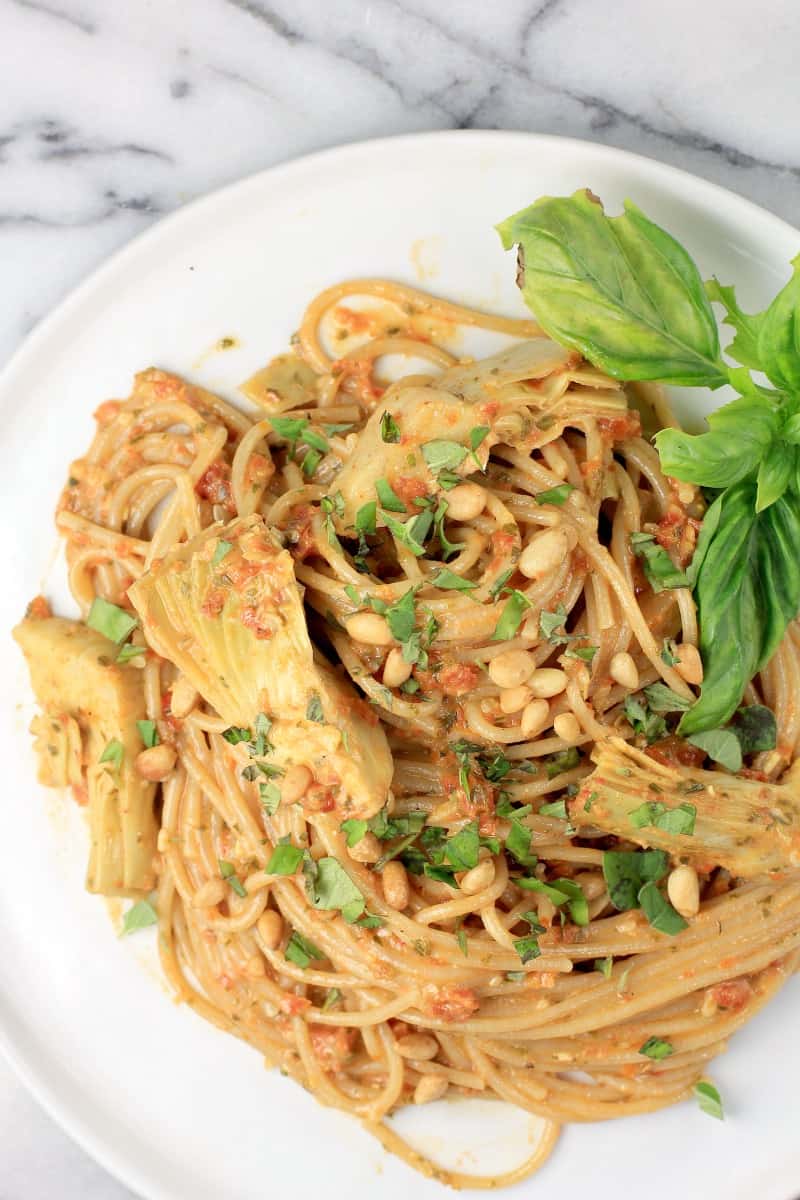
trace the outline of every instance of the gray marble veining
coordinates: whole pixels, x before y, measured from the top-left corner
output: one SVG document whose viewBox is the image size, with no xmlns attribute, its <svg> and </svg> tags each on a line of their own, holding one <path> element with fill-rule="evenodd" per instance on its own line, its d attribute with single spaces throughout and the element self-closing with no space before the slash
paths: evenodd
<svg viewBox="0 0 800 1200">
<path fill-rule="evenodd" d="M 276 0 L 0 0 L 0 362 L 44 314 L 97 263 L 149 223 L 204 192 L 272 163 L 322 147 L 369 137 L 440 128 L 509 128 L 559 133 L 616 145 L 667 161 L 741 192 L 796 224 L 800 207 L 800 75 L 797 70 L 800 4 L 786 0 L 610 0 Z M 129 1194 L 55 1130 L 0 1064 L 0 1199 L 121 1200 Z"/>
</svg>

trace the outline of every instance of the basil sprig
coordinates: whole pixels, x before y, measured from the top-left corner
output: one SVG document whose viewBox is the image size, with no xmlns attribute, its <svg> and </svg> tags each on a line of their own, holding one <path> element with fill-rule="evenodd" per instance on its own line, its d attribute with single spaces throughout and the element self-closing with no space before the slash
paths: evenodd
<svg viewBox="0 0 800 1200">
<path fill-rule="evenodd" d="M 705 284 L 685 248 L 628 202 L 622 215 L 608 218 L 596 198 L 585 190 L 563 198 L 545 197 L 497 226 L 505 248 L 518 244 L 523 296 L 546 332 L 615 377 L 685 386 L 730 384 L 741 394 L 708 418 L 708 432 L 696 436 L 666 428 L 655 437 L 664 473 L 712 491 L 712 501 L 703 523 L 695 556 L 684 577 L 655 581 L 663 586 L 692 585 L 698 605 L 704 675 L 700 698 L 681 718 L 679 733 L 689 736 L 720 728 L 736 713 L 748 681 L 767 663 L 800 605 L 800 448 L 800 256 L 793 261 L 794 276 L 763 312 L 750 316 L 739 307 L 734 289 L 713 279 Z M 725 350 L 738 366 L 723 360 L 711 301 L 722 305 L 736 335 Z M 636 545 L 652 583 L 664 561 L 656 561 L 651 544 Z M 751 369 L 764 373 L 771 387 L 753 380 Z"/>
</svg>

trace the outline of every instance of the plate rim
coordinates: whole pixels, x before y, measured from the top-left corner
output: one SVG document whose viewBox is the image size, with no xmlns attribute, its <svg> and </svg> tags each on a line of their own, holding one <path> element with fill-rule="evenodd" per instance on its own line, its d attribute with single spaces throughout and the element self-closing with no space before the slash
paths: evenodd
<svg viewBox="0 0 800 1200">
<path fill-rule="evenodd" d="M 384 136 L 339 144 L 273 163 L 202 194 L 161 217 L 118 247 L 66 293 L 23 339 L 0 369 L 0 402 L 17 377 L 25 373 L 62 324 L 67 324 L 100 287 L 162 239 L 169 240 L 174 230 L 218 206 L 224 206 L 273 179 L 281 182 L 288 176 L 352 158 L 380 159 L 383 155 L 429 143 L 473 143 L 477 154 L 483 145 L 486 150 L 501 153 L 504 147 L 527 144 L 531 147 L 574 149 L 576 156 L 591 155 L 644 175 L 656 186 L 667 184 L 691 189 L 693 200 L 718 199 L 735 206 L 743 221 L 749 215 L 776 237 L 800 237 L 800 228 L 730 188 L 653 157 L 588 139 L 525 130 L 446 129 Z M 16 1045 L 10 1023 L 0 1012 L 0 1053 L 27 1091 L 62 1131 L 114 1178 L 147 1200 L 183 1200 L 119 1151 L 82 1115 L 72 1111 L 61 1085 L 36 1062 L 35 1044 L 26 1050 Z"/>
</svg>

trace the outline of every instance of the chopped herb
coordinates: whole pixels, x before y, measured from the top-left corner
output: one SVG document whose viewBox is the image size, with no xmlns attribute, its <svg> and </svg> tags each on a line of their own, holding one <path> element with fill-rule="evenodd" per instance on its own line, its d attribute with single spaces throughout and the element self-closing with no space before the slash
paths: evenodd
<svg viewBox="0 0 800 1200">
<path fill-rule="evenodd" d="M 644 735 L 649 745 L 667 734 L 667 726 L 663 718 L 652 712 L 649 706 L 633 695 L 626 695 L 624 703 L 624 713 L 635 733 Z"/>
<path fill-rule="evenodd" d="M 490 782 L 500 782 L 513 768 L 513 764 L 500 749 L 487 754 L 478 755 L 477 762 L 486 780 Z"/>
<path fill-rule="evenodd" d="M 158 913 L 149 900 L 140 900 L 132 905 L 124 914 L 121 937 L 158 923 Z"/>
<path fill-rule="evenodd" d="M 441 568 L 436 575 L 432 577 L 431 582 L 433 586 L 441 590 L 471 591 L 478 586 L 476 582 L 468 580 L 446 568 Z"/>
<path fill-rule="evenodd" d="M 447 536 L 445 529 L 445 519 L 448 509 L 448 502 L 442 498 L 437 505 L 434 515 L 434 530 L 442 549 L 443 556 L 446 562 L 453 555 L 457 553 L 462 547 L 462 543 L 455 543 L 450 541 Z"/>
<path fill-rule="evenodd" d="M 216 547 L 211 561 L 213 566 L 217 566 L 223 560 L 233 547 L 234 544 L 221 538 Z"/>
<path fill-rule="evenodd" d="M 742 766 L 742 751 L 740 742 L 735 733 L 729 729 L 712 729 L 690 735 L 687 740 L 705 752 L 713 761 L 717 762 L 729 771 L 734 773 L 740 770 Z"/>
<path fill-rule="evenodd" d="M 480 843 L 477 820 L 469 824 L 452 837 L 447 839 L 444 846 L 444 856 L 456 870 L 468 870 L 478 865 Z"/>
<path fill-rule="evenodd" d="M 159 744 L 159 737 L 157 728 L 155 722 L 148 720 L 137 720 L 136 724 L 138 729 L 143 743 L 146 748 L 151 748 Z"/>
<path fill-rule="evenodd" d="M 317 693 L 313 692 L 308 700 L 306 712 L 306 719 L 316 723 L 325 723 L 325 719 L 322 707 L 321 699 Z"/>
<path fill-rule="evenodd" d="M 515 568 L 511 567 L 501 573 L 491 586 L 489 590 L 489 595 L 492 599 L 496 599 L 503 590 L 508 581 L 514 573 Z"/>
<path fill-rule="evenodd" d="M 507 641 L 515 636 L 522 622 L 525 612 L 531 607 L 531 603 L 523 593 L 515 589 L 511 589 L 507 600 L 491 638 L 492 641 Z"/>
<path fill-rule="evenodd" d="M 381 417 L 380 424 L 380 431 L 383 443 L 399 443 L 401 439 L 401 432 L 397 423 L 388 411 L 384 411 Z"/>
<path fill-rule="evenodd" d="M 322 512 L 325 514 L 324 523 L 329 544 L 338 547 L 339 543 L 333 519 L 334 515 L 343 516 L 345 509 L 345 504 L 343 494 L 339 491 L 333 495 L 323 497 L 320 503 Z"/>
<path fill-rule="evenodd" d="M 551 504 L 560 507 L 564 505 L 571 492 L 575 490 L 574 486 L 568 483 L 563 483 L 550 489 L 541 492 L 534 496 L 535 501 L 540 505 Z"/>
<path fill-rule="evenodd" d="M 310 941 L 295 929 L 291 935 L 285 951 L 285 958 L 303 969 L 307 968 L 311 962 L 323 959 L 325 955 Z"/>
<path fill-rule="evenodd" d="M 245 888 L 236 874 L 233 864 L 220 858 L 218 861 L 220 871 L 222 878 L 228 882 L 234 892 L 241 898 L 247 898 L 247 893 Z"/>
<path fill-rule="evenodd" d="M 656 683 L 642 689 L 652 711 L 660 714 L 686 711 L 692 705 L 692 700 L 681 696 L 662 683 Z"/>
<path fill-rule="evenodd" d="M 385 478 L 376 479 L 375 488 L 381 507 L 392 512 L 405 513 L 407 508 L 404 503 L 392 488 Z"/>
<path fill-rule="evenodd" d="M 392 534 L 403 544 L 407 546 L 415 556 L 419 557 L 424 554 L 424 542 L 428 535 L 433 523 L 433 518 L 430 512 L 426 510 L 404 523 L 397 521 L 386 512 L 382 514 L 387 526 Z"/>
<path fill-rule="evenodd" d="M 346 432 L 354 428 L 353 422 L 346 422 L 344 423 L 335 423 L 322 425 L 327 437 L 332 437 L 340 433 Z"/>
<path fill-rule="evenodd" d="M 674 1047 L 669 1041 L 655 1036 L 650 1036 L 640 1048 L 638 1052 L 641 1055 L 646 1056 L 655 1061 L 660 1061 L 668 1057 L 674 1053 Z"/>
<path fill-rule="evenodd" d="M 694 832 L 696 813 L 696 808 L 688 803 L 683 803 L 675 808 L 669 809 L 663 803 L 656 801 L 647 801 L 632 811 L 628 816 L 634 828 L 655 827 L 671 834 L 691 836 Z"/>
<path fill-rule="evenodd" d="M 538 861 L 538 856 L 530 852 L 530 846 L 533 832 L 519 820 L 512 817 L 510 830 L 505 842 L 505 848 L 520 864 L 526 867 L 533 867 Z"/>
<path fill-rule="evenodd" d="M 564 820 L 568 819 L 566 807 L 566 800 L 561 800 L 547 803 L 541 806 L 538 811 L 538 815 Z"/>
<path fill-rule="evenodd" d="M 118 606 L 107 601 L 101 597 L 96 596 L 93 601 L 87 617 L 87 625 L 113 642 L 120 644 L 126 640 L 139 623 L 137 618 Z"/>
<path fill-rule="evenodd" d="M 457 943 L 462 954 L 468 958 L 469 952 L 466 932 L 463 927 L 463 923 L 460 921 L 457 928 L 456 937 Z"/>
<path fill-rule="evenodd" d="M 599 648 L 598 646 L 585 645 L 587 646 L 571 647 L 565 651 L 565 657 L 580 660 L 588 663 L 592 662 Z"/>
<path fill-rule="evenodd" d="M 321 453 L 314 448 L 307 450 L 301 464 L 301 468 L 304 475 L 308 478 L 313 477 L 322 458 Z"/>
<path fill-rule="evenodd" d="M 250 741 L 249 746 L 249 752 L 251 756 L 260 757 L 268 753 L 273 748 L 267 739 L 272 725 L 271 719 L 264 712 L 259 712 L 256 717 L 253 736 Z"/>
<path fill-rule="evenodd" d="M 273 430 L 278 437 L 288 442 L 290 456 L 293 457 L 296 450 L 297 442 L 309 423 L 307 418 L 289 418 L 275 415 L 269 418 Z"/>
<path fill-rule="evenodd" d="M 423 866 L 423 873 L 427 877 L 443 883 L 453 888 L 458 887 L 454 871 L 449 868 L 425 862 Z"/>
<path fill-rule="evenodd" d="M 105 747 L 98 761 L 102 764 L 109 763 L 113 766 L 114 770 L 119 770 L 122 764 L 124 756 L 124 748 L 122 742 L 118 739 L 112 739 Z"/>
<path fill-rule="evenodd" d="M 732 720 L 731 727 L 740 743 L 741 753 L 745 755 L 774 749 L 777 742 L 777 725 L 774 713 L 764 706 L 756 704 L 740 708 Z"/>
<path fill-rule="evenodd" d="M 719 1091 L 708 1081 L 702 1080 L 694 1085 L 694 1093 L 703 1112 L 719 1120 L 724 1120 L 724 1111 Z"/>
<path fill-rule="evenodd" d="M 469 435 L 470 449 L 473 455 L 480 446 L 491 431 L 490 426 L 479 426 L 471 429 Z"/>
<path fill-rule="evenodd" d="M 547 761 L 547 778 L 551 779 L 578 766 L 580 761 L 580 754 L 577 747 L 573 746 L 549 757 Z"/>
<path fill-rule="evenodd" d="M 275 782 L 259 783 L 259 801 L 265 809 L 268 815 L 273 816 L 281 804 L 281 793 Z"/>
<path fill-rule="evenodd" d="M 567 615 L 566 610 L 563 604 L 559 604 L 553 612 L 544 610 L 540 613 L 539 622 L 539 632 L 544 639 L 551 644 L 558 645 L 568 640 L 568 635 L 562 633 L 558 635 L 557 630 L 563 630 Z"/>
<path fill-rule="evenodd" d="M 147 647 L 143 645 L 136 645 L 132 643 L 127 643 L 121 646 L 116 658 L 116 663 L 124 664 L 135 658 L 147 653 Z"/>
<path fill-rule="evenodd" d="M 422 444 L 421 449 L 423 457 L 431 472 L 435 474 L 444 470 L 456 470 L 463 462 L 467 454 L 467 449 L 458 443 L 453 441 L 438 439 Z"/>
<path fill-rule="evenodd" d="M 324 1012 L 330 1011 L 339 1001 L 342 997 L 342 993 L 339 989 L 334 987 L 328 990 L 321 1010 Z"/>
<path fill-rule="evenodd" d="M 368 831 L 368 821 L 350 818 L 341 823 L 340 828 L 345 834 L 347 847 L 352 848 L 361 841 Z"/>
<path fill-rule="evenodd" d="M 673 667 L 677 665 L 680 661 L 676 644 L 673 639 L 665 638 L 660 657 L 666 666 Z"/>
<path fill-rule="evenodd" d="M 374 929 L 384 926 L 385 922 L 382 918 L 375 914 L 365 913 L 355 923 L 360 926 L 367 929 Z"/>
<path fill-rule="evenodd" d="M 513 942 L 514 948 L 523 964 L 524 964 L 540 956 L 541 952 L 537 936 L 530 935 L 523 938 L 517 939 Z"/>
<path fill-rule="evenodd" d="M 660 932 L 672 936 L 687 928 L 687 923 L 660 891 L 655 882 L 646 882 L 638 894 L 639 905 L 651 926 Z"/>
<path fill-rule="evenodd" d="M 668 854 L 660 850 L 643 850 L 641 851 L 605 851 L 603 855 L 602 870 L 609 892 L 610 901 L 618 911 L 625 911 L 639 906 L 638 896 L 641 889 L 648 882 L 657 882 L 666 875 L 669 864 Z"/>
<path fill-rule="evenodd" d="M 365 907 L 365 897 L 352 881 L 340 862 L 334 857 L 322 857 L 316 864 L 316 871 L 308 890 L 314 908 L 325 910 L 340 910 L 346 923 L 353 923 L 363 914 Z"/>
<path fill-rule="evenodd" d="M 357 532 L 364 534 L 376 534 L 377 501 L 369 501 L 359 508 L 356 514 L 355 521 L 355 528 Z"/>
<path fill-rule="evenodd" d="M 420 689 L 420 684 L 415 678 L 410 678 L 400 685 L 400 690 L 407 694 L 416 694 Z"/>
<path fill-rule="evenodd" d="M 596 959 L 594 962 L 594 970 L 602 974 L 606 980 L 610 980 L 612 973 L 614 959 L 611 954 L 602 959 Z"/>
<path fill-rule="evenodd" d="M 635 532 L 630 535 L 631 549 L 635 555 L 641 558 L 645 575 L 654 592 L 689 586 L 689 581 L 683 570 L 675 565 L 664 548 L 657 542 L 652 534 L 641 532 Z"/>
<path fill-rule="evenodd" d="M 233 746 L 242 742 L 248 742 L 251 737 L 250 730 L 244 727 L 238 727 L 232 726 L 225 730 L 222 734 L 223 739 Z"/>
<path fill-rule="evenodd" d="M 416 624 L 415 601 L 416 588 L 411 588 L 405 592 L 401 598 L 385 609 L 385 616 L 392 636 L 400 643 L 407 643 L 414 633 Z"/>
<path fill-rule="evenodd" d="M 284 875 L 293 875 L 303 860 L 305 851 L 287 842 L 280 841 L 275 847 L 265 870 L 265 874 Z"/>
<path fill-rule="evenodd" d="M 543 894 L 558 908 L 565 907 L 574 923 L 579 926 L 587 926 L 589 921 L 588 902 L 580 886 L 572 880 L 564 878 L 556 879 L 551 885 L 532 877 L 516 882 L 525 889 Z"/>
</svg>

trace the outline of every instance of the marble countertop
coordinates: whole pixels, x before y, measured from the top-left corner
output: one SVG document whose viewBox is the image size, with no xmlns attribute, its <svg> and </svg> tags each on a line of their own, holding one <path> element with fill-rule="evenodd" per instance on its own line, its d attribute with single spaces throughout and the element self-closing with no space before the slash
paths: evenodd
<svg viewBox="0 0 800 1200">
<path fill-rule="evenodd" d="M 594 140 L 653 156 L 723 184 L 796 223 L 800 206 L 800 78 L 796 63 L 800 31 L 800 7 L 785 0 L 650 0 L 614 0 L 609 5 L 585 0 L 377 0 L 191 0 L 0 0 L 0 262 L 0 363 L 55 304 L 102 259 L 161 215 L 218 186 L 273 163 L 336 143 L 417 130 L 475 127 L 543 131 Z M 131 1194 L 95 1165 L 50 1122 L 0 1061 L 0 1197 L 4 1200 L 121 1200 Z"/>
</svg>

